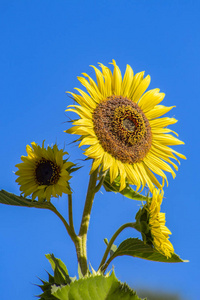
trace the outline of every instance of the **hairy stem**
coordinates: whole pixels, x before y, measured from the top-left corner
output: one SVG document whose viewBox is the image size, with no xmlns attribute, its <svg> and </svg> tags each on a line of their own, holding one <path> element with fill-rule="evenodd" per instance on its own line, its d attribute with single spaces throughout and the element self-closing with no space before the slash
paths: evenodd
<svg viewBox="0 0 200 300">
<path fill-rule="evenodd" d="M 91 211 L 95 194 L 95 191 L 97 179 L 98 169 L 96 169 L 90 176 L 90 180 L 89 182 L 87 194 L 81 223 L 78 237 L 78 241 L 76 244 L 77 253 L 78 261 L 83 275 L 84 277 L 87 273 L 87 245 L 86 247 L 87 239 L 87 235 L 89 224 Z"/>
</svg>

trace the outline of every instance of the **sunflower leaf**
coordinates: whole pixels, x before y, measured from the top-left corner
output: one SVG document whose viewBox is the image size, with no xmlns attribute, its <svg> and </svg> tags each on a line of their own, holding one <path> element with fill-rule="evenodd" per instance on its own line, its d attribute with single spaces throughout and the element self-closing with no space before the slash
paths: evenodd
<svg viewBox="0 0 200 300">
<path fill-rule="evenodd" d="M 134 257 L 136 257 L 152 261 L 164 262 L 169 263 L 187 262 L 186 260 L 182 260 L 179 256 L 174 253 L 171 257 L 172 258 L 168 258 L 159 252 L 149 245 L 144 243 L 144 242 L 136 238 L 130 238 L 125 240 L 118 246 L 117 250 L 113 253 L 112 258 L 113 259 L 118 256 L 128 255 Z"/>
<path fill-rule="evenodd" d="M 52 204 L 49 202 L 44 202 L 33 200 L 20 196 L 4 191 L 6 190 L 1 190 L 0 193 L 0 203 L 3 204 L 18 206 L 30 207 L 41 208 L 45 208 L 50 209 L 52 208 Z"/>
<path fill-rule="evenodd" d="M 47 208 L 51 207 L 51 203 L 47 202 L 40 202 L 33 200 L 31 200 L 21 196 L 18 196 L 12 193 L 10 193 L 4 190 L 1 190 L 0 193 L 0 203 L 2 204 L 18 206 L 28 207 L 43 208 Z"/>
<path fill-rule="evenodd" d="M 112 184 L 110 183 L 110 179 L 109 174 L 106 174 L 103 184 L 104 187 L 107 192 L 111 192 L 120 193 L 126 197 L 131 199 L 133 200 L 142 201 L 146 201 L 146 196 L 144 196 L 138 193 L 132 189 L 128 183 L 126 183 L 126 187 L 121 191 L 119 191 L 120 189 L 120 178 L 119 176 L 114 180 Z"/>
<path fill-rule="evenodd" d="M 61 300 L 66 300 L 73 299 L 80 300 L 84 299 L 91 300 L 132 300 L 141 300 L 136 294 L 133 290 L 131 290 L 129 286 L 118 281 L 113 271 L 109 277 L 101 275 L 92 276 L 88 277 L 82 278 L 74 282 L 69 285 L 59 287 L 53 286 L 52 289 L 52 294 L 56 297 Z"/>
</svg>

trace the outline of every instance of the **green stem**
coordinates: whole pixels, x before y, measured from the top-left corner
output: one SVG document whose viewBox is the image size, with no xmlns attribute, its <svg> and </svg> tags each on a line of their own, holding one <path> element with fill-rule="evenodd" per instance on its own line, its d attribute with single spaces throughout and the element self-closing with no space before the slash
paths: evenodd
<svg viewBox="0 0 200 300">
<path fill-rule="evenodd" d="M 60 219 L 63 223 L 69 235 L 74 243 L 76 243 L 77 237 L 74 231 L 69 225 L 65 219 L 57 210 L 53 204 L 49 203 L 48 204 L 48 209 L 55 213 Z"/>
<path fill-rule="evenodd" d="M 102 267 L 101 270 L 104 275 L 105 273 L 105 272 L 108 266 L 114 258 L 114 256 L 111 256 L 107 261 Z"/>
<path fill-rule="evenodd" d="M 72 195 L 70 194 L 68 194 L 68 209 L 69 221 L 69 225 L 74 234 L 75 234 L 74 226 L 73 221 L 73 217 L 72 202 Z"/>
<path fill-rule="evenodd" d="M 98 269 L 101 269 L 104 273 L 106 269 L 109 264 L 112 260 L 112 256 L 109 258 L 107 262 L 106 261 L 106 260 L 112 246 L 114 242 L 117 237 L 124 229 L 129 227 L 134 228 L 135 222 L 134 223 L 132 222 L 128 222 L 130 223 L 123 224 L 114 234 L 110 240 L 108 244 L 105 252 L 101 262 Z M 106 262 L 106 264 L 104 263 Z"/>
<path fill-rule="evenodd" d="M 95 191 L 97 179 L 98 169 L 96 169 L 90 176 L 90 180 L 89 182 L 87 194 L 81 223 L 77 243 L 75 244 L 77 252 L 78 261 L 83 275 L 84 277 L 87 273 L 87 249 L 86 245 L 87 241 L 87 235 L 89 224 L 91 211 L 95 194 Z"/>
</svg>

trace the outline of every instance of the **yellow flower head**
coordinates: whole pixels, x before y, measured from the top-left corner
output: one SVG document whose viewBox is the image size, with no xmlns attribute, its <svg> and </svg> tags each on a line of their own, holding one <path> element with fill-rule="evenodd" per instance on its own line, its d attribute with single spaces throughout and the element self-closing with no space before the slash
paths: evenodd
<svg viewBox="0 0 200 300">
<path fill-rule="evenodd" d="M 53 197 L 62 196 L 62 193 L 70 194 L 71 193 L 68 181 L 71 177 L 67 169 L 71 167 L 74 164 L 63 159 L 63 156 L 68 153 L 58 149 L 56 143 L 52 148 L 49 146 L 44 149 L 44 141 L 41 147 L 34 142 L 31 143 L 32 147 L 27 145 L 26 149 L 28 156 L 21 156 L 22 163 L 17 164 L 16 166 L 19 170 L 15 174 L 19 176 L 16 180 L 20 186 L 20 189 L 24 195 L 26 197 L 32 194 L 33 201 L 37 196 L 39 201 L 45 200 L 50 201 L 50 199 L 53 195 Z"/>
<path fill-rule="evenodd" d="M 164 255 L 168 258 L 170 258 L 174 252 L 173 246 L 169 240 L 169 234 L 171 234 L 170 230 L 165 226 L 166 221 L 165 220 L 165 213 L 160 213 L 160 207 L 162 202 L 163 196 L 163 191 L 159 191 L 155 187 L 152 193 L 152 199 L 147 199 L 147 203 L 139 211 L 136 216 L 136 220 L 137 228 L 142 234 L 143 239 L 145 243 L 152 245 L 158 251 Z"/>
<path fill-rule="evenodd" d="M 70 93 L 79 105 L 72 105 L 68 106 L 67 111 L 71 111 L 76 113 L 81 117 L 73 122 L 74 126 L 66 131 L 68 133 L 82 135 L 79 146 L 85 145 L 89 145 L 84 154 L 93 159 L 92 172 L 101 165 L 103 171 L 109 170 L 111 184 L 119 174 L 120 175 L 121 185 L 120 190 L 124 189 L 127 181 L 131 184 L 136 185 L 137 189 L 146 185 L 152 190 L 156 186 L 161 189 L 165 180 L 167 181 L 166 175 L 163 171 L 170 172 L 174 178 L 175 173 L 170 164 L 177 170 L 177 165 L 170 159 L 173 159 L 180 163 L 175 155 L 185 159 L 185 156 L 168 147 L 174 145 L 185 144 L 171 134 L 173 131 L 166 126 L 176 123 L 176 119 L 167 117 L 159 118 L 172 109 L 174 106 L 166 107 L 160 104 L 165 95 L 159 89 L 155 89 L 145 92 L 150 83 L 150 77 L 148 74 L 144 79 L 144 72 L 138 73 L 134 75 L 131 67 L 128 64 L 123 79 L 121 72 L 113 59 L 114 70 L 112 74 L 111 69 L 99 63 L 102 71 L 92 65 L 96 74 L 97 84 L 91 77 L 84 73 L 82 77 L 78 77 L 78 79 L 86 89 L 88 93 L 80 89 L 75 88 L 80 94 Z M 160 176 L 163 180 L 163 184 L 161 185 L 153 173 Z"/>
</svg>

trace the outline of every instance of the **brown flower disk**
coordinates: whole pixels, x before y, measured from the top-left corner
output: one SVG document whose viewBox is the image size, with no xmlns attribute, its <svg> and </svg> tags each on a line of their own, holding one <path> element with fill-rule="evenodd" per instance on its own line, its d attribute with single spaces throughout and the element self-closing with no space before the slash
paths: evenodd
<svg viewBox="0 0 200 300">
<path fill-rule="evenodd" d="M 148 120 L 138 105 L 129 99 L 121 96 L 111 96 L 99 104 L 93 113 L 94 130 L 104 150 L 122 162 L 131 164 L 139 162 L 144 158 L 150 149 L 152 139 L 151 128 Z"/>
<path fill-rule="evenodd" d="M 55 164 L 51 161 L 43 158 L 43 159 L 38 162 L 36 168 L 35 173 L 36 181 L 38 185 L 49 185 L 57 183 L 58 180 L 60 176 L 60 168 Z"/>
</svg>

